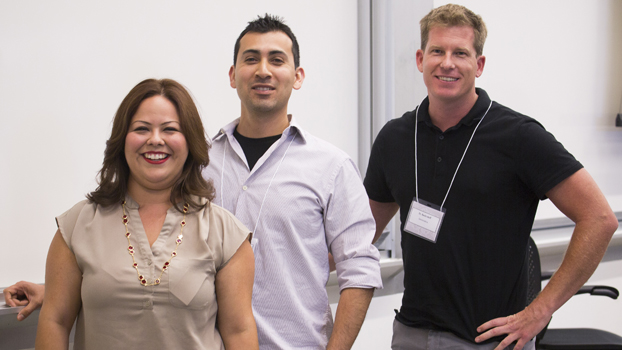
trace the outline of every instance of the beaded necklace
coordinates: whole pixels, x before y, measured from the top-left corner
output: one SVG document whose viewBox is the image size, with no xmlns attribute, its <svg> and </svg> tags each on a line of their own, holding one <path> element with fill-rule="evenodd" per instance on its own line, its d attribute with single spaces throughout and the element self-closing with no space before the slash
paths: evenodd
<svg viewBox="0 0 622 350">
<path fill-rule="evenodd" d="M 133 266 L 137 273 L 139 281 L 142 286 L 155 286 L 160 284 L 162 275 L 168 268 L 172 259 L 177 256 L 177 250 L 183 239 L 183 229 L 186 224 L 185 220 L 186 216 L 190 206 L 186 203 L 183 208 L 183 212 L 184 216 L 180 224 L 181 226 L 180 233 L 176 239 L 176 246 L 170 257 L 164 264 L 160 273 L 159 277 L 152 282 L 148 283 L 147 279 L 139 272 L 138 265 L 135 259 L 134 254 L 134 248 L 130 240 L 131 233 L 129 232 L 128 227 L 129 218 L 126 214 L 125 207 L 126 202 L 124 199 L 122 202 L 123 213 L 122 220 L 125 227 L 126 231 L 125 235 L 128 241 L 128 249 L 129 253 L 132 257 L 133 262 Z"/>
</svg>

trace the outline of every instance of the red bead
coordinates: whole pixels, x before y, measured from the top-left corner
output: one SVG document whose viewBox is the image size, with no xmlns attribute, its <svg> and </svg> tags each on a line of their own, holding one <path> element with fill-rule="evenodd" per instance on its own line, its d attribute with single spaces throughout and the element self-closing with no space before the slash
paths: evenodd
<svg viewBox="0 0 622 350">
<path fill-rule="evenodd" d="M 181 239 L 177 239 L 176 242 L 180 244 L 182 243 L 182 240 Z"/>
<path fill-rule="evenodd" d="M 165 266 L 168 266 L 169 264 L 168 260 L 167 262 L 164 263 Z"/>
<path fill-rule="evenodd" d="M 137 263 L 133 263 L 133 267 L 137 268 L 138 264 Z"/>
<path fill-rule="evenodd" d="M 147 282 L 146 280 L 141 280 L 141 284 L 145 285 Z"/>
<path fill-rule="evenodd" d="M 131 235 L 130 231 L 129 233 L 128 231 L 126 234 L 126 237 L 130 237 Z"/>
<path fill-rule="evenodd" d="M 156 279 L 154 283 L 157 285 L 158 284 L 160 284 L 160 279 Z"/>
<path fill-rule="evenodd" d="M 171 255 L 174 257 L 178 254 L 174 251 L 174 253 L 173 251 Z"/>
<path fill-rule="evenodd" d="M 134 249 L 132 245 L 129 245 L 128 248 L 128 250 L 133 250 Z"/>
</svg>

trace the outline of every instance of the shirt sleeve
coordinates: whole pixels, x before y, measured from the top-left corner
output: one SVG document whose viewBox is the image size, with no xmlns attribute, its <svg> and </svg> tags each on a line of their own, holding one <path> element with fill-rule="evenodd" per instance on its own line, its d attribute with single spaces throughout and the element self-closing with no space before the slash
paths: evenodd
<svg viewBox="0 0 622 350">
<path fill-rule="evenodd" d="M 215 205 L 210 204 L 211 208 L 210 209 L 211 214 L 210 223 L 210 236 L 214 238 L 219 237 L 219 242 L 214 242 L 220 249 L 220 258 L 215 263 L 217 270 L 222 269 L 230 260 L 251 232 L 236 218 L 229 212 L 227 210 Z"/>
<path fill-rule="evenodd" d="M 57 217 L 56 218 L 56 222 L 62 236 L 70 250 L 73 254 L 72 240 L 73 232 L 80 214 L 89 201 L 84 200 L 73 206 L 73 207 Z"/>
<path fill-rule="evenodd" d="M 364 186 L 370 199 L 379 202 L 386 203 L 395 202 L 386 180 L 385 171 L 383 164 L 383 160 L 390 156 L 392 152 L 387 152 L 384 150 L 386 147 L 386 138 L 383 136 L 390 132 L 387 130 L 390 124 L 386 124 L 378 135 L 372 146 L 366 174 L 364 181 Z"/>
<path fill-rule="evenodd" d="M 519 128 L 518 138 L 519 162 L 518 168 L 520 177 L 534 192 L 541 200 L 546 199 L 546 193 L 562 181 L 570 176 L 583 167 L 581 163 L 575 159 L 573 155 L 568 152 L 560 142 L 539 123 L 532 118 L 528 118 Z"/>
<path fill-rule="evenodd" d="M 336 171 L 333 175 L 333 182 L 330 198 L 324 214 L 324 222 L 327 240 L 330 251 L 334 257 L 340 290 L 348 288 L 382 288 L 379 260 L 380 256 L 378 250 L 371 244 L 375 233 L 375 223 L 369 205 L 369 200 L 366 194 L 357 169 L 351 160 L 347 159 Z"/>
</svg>

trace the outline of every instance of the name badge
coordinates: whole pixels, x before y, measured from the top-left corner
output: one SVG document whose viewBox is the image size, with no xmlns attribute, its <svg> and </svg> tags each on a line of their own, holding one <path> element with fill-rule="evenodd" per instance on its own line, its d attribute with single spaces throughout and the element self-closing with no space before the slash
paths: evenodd
<svg viewBox="0 0 622 350">
<path fill-rule="evenodd" d="M 419 202 L 413 199 L 404 228 L 405 231 L 419 237 L 435 243 L 436 242 L 445 213 L 445 208 L 441 211 L 439 207 L 420 199 Z"/>
</svg>

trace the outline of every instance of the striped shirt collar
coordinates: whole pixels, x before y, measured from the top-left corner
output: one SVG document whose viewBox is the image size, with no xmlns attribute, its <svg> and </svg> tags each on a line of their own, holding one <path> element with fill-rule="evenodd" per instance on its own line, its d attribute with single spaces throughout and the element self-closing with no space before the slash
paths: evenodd
<svg viewBox="0 0 622 350">
<path fill-rule="evenodd" d="M 303 143 L 306 143 L 307 137 L 306 133 L 299 125 L 294 117 L 290 114 L 288 114 L 289 122 L 289 126 L 283 131 L 282 135 L 287 136 L 291 135 L 293 133 L 298 132 L 298 135 L 301 136 Z M 237 118 L 219 130 L 219 132 L 213 137 L 213 141 L 217 141 L 223 138 L 223 135 L 227 135 L 228 139 L 234 137 L 233 133 L 236 127 L 240 123 L 240 118 Z"/>
</svg>

